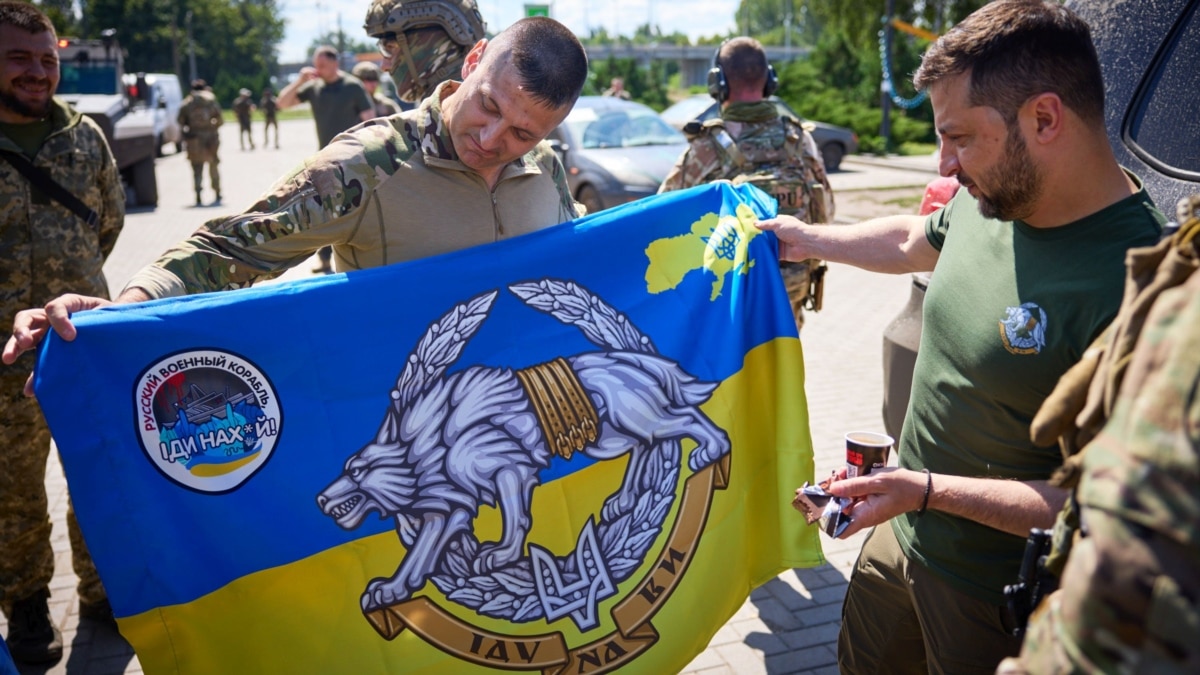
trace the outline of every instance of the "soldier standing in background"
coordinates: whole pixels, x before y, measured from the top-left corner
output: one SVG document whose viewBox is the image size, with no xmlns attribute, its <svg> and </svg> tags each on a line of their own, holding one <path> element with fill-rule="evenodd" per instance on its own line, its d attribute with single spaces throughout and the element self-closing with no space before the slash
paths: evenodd
<svg viewBox="0 0 1200 675">
<path fill-rule="evenodd" d="M 251 97 L 252 93 L 248 88 L 241 88 L 232 105 L 233 109 L 239 125 L 239 148 L 245 151 L 245 142 L 249 143 L 250 150 L 254 150 L 255 146 L 252 139 L 251 120 L 252 113 L 256 107 Z"/>
<path fill-rule="evenodd" d="M 400 112 L 400 107 L 394 102 L 382 96 L 379 90 L 381 71 L 377 65 L 368 61 L 364 61 L 355 65 L 352 70 L 352 74 L 360 79 L 371 98 L 373 103 L 376 117 L 383 117 Z"/>
<path fill-rule="evenodd" d="M 631 94 L 624 87 L 624 79 L 621 77 L 613 77 L 610 81 L 610 87 L 602 93 L 603 96 L 614 97 L 626 100 L 631 100 Z"/>
<path fill-rule="evenodd" d="M 218 149 L 219 145 L 218 127 L 223 124 L 221 107 L 203 79 L 198 79 L 192 82 L 192 91 L 182 104 L 178 114 L 178 120 L 182 128 L 186 144 L 188 159 L 192 166 L 194 179 L 194 187 L 197 207 L 203 203 L 201 198 L 203 169 L 206 162 L 209 167 L 210 187 L 215 193 L 216 203 L 221 201 Z"/>
<path fill-rule="evenodd" d="M 375 114 L 374 106 L 362 83 L 355 77 L 338 69 L 338 51 L 331 46 L 321 46 L 314 53 L 312 66 L 303 67 L 297 79 L 283 88 L 277 100 L 278 109 L 284 110 L 306 101 L 310 103 L 317 130 L 320 149 L 326 147 L 336 135 L 363 121 L 373 118 Z M 325 246 L 318 251 L 320 265 L 312 272 L 329 274 L 333 272 L 331 247 Z"/>
<path fill-rule="evenodd" d="M 102 269 L 123 225 L 125 196 L 113 157 L 98 125 L 54 97 L 60 76 L 56 34 L 50 21 L 30 3 L 0 1 L 0 174 L 0 310 L 8 321 L 23 307 L 40 306 L 66 291 L 108 297 L 108 287 Z M 62 657 L 63 639 L 49 612 L 47 601 L 54 564 L 45 480 L 51 435 L 35 401 L 22 396 L 23 384 L 35 357 L 31 353 L 0 367 L 0 524 L 0 606 L 9 620 L 7 642 L 16 662 L 51 663 Z M 85 545 L 72 509 L 68 506 L 67 521 L 74 570 L 78 575 L 79 614 L 83 618 L 112 621 L 111 607 Z"/>
<path fill-rule="evenodd" d="M 665 179 L 658 193 L 688 188 L 721 179 L 754 183 L 777 199 L 780 214 L 793 216 L 810 223 L 827 223 L 833 220 L 833 197 L 821 157 L 809 132 L 795 118 L 781 117 L 775 104 L 766 99 L 777 89 L 778 80 L 761 44 L 750 37 L 737 37 L 723 43 L 715 53 L 708 77 L 709 92 L 721 105 L 720 116 L 705 123 L 692 122 L 684 128 L 689 136 L 689 145 Z M 803 309 L 820 310 L 825 265 L 815 259 L 802 262 L 780 262 L 798 328 L 803 326 Z"/>
<path fill-rule="evenodd" d="M 275 149 L 279 149 L 279 133 L 277 117 L 277 103 L 272 87 L 268 86 L 263 89 L 261 98 L 259 104 L 259 108 L 262 112 L 264 116 L 264 133 L 263 144 L 264 148 L 268 147 L 268 134 L 270 129 L 274 128 L 275 134 Z"/>
<path fill-rule="evenodd" d="M 1034 442 L 1047 445 L 1057 438 L 1067 460 L 1054 480 L 1075 492 L 1057 518 L 1046 568 L 1061 577 L 1060 588 L 1041 602 L 1029 624 L 1019 658 L 1004 660 L 997 672 L 1003 675 L 1080 672 L 1200 673 L 1200 432 L 1200 243 L 1200 194 L 1178 204 L 1179 232 L 1155 247 L 1130 250 L 1127 260 L 1126 296 L 1116 320 L 1076 366 L 1063 377 L 1036 417 L 1031 429 Z"/>
</svg>

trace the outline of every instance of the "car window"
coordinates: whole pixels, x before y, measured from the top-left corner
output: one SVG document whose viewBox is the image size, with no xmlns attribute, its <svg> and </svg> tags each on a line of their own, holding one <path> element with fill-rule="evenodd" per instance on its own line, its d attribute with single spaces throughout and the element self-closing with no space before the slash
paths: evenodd
<svg viewBox="0 0 1200 675">
<path fill-rule="evenodd" d="M 679 126 L 699 117 L 711 107 L 714 111 L 717 103 L 709 96 L 694 96 L 678 102 L 663 111 L 662 117 L 670 123 Z"/>
<path fill-rule="evenodd" d="M 1196 68 L 1200 61 L 1200 12 L 1191 11 L 1172 34 L 1172 39 L 1160 53 L 1156 66 L 1151 69 L 1139 90 L 1124 132 L 1147 163 L 1164 173 L 1181 177 L 1180 172 L 1200 172 L 1200 153 L 1195 152 L 1200 145 L 1200 116 L 1193 114 L 1180 115 L 1180 103 L 1195 100 Z"/>
<path fill-rule="evenodd" d="M 575 108 L 564 123 L 569 129 L 572 137 L 577 138 L 584 149 L 594 149 L 677 144 L 687 142 L 682 134 L 668 125 L 651 109 L 631 108 L 627 110 L 599 112 L 591 108 Z"/>
</svg>

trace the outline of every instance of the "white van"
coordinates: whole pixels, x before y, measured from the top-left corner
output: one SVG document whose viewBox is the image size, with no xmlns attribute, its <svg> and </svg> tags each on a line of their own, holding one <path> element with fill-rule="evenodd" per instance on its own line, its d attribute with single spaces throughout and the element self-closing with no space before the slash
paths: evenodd
<svg viewBox="0 0 1200 675">
<path fill-rule="evenodd" d="M 182 133 L 177 118 L 183 96 L 180 81 L 176 75 L 164 73 L 146 73 L 137 75 L 125 74 L 125 85 L 131 88 L 131 98 L 143 101 L 148 109 L 153 111 L 157 156 L 163 156 L 163 147 L 167 144 L 174 144 L 176 152 L 182 151 Z M 136 91 L 137 86 L 145 86 L 146 92 Z"/>
</svg>

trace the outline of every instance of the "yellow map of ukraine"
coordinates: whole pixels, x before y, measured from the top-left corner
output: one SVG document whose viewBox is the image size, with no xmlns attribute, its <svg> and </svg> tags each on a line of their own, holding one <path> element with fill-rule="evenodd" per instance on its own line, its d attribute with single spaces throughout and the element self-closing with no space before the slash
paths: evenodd
<svg viewBox="0 0 1200 675">
<path fill-rule="evenodd" d="M 690 232 L 683 235 L 655 240 L 648 245 L 645 251 L 648 261 L 645 277 L 648 292 L 654 294 L 677 288 L 689 273 L 707 270 L 715 276 L 710 301 L 719 297 L 725 284 L 727 275 L 748 273 L 754 262 L 748 255 L 749 241 L 762 232 L 755 226 L 757 217 L 748 205 L 738 204 L 733 216 L 710 213 L 693 223 Z"/>
</svg>

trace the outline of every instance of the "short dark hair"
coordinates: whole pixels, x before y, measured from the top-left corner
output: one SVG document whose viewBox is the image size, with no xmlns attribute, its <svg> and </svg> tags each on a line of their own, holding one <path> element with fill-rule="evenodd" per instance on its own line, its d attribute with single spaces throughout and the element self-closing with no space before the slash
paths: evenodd
<svg viewBox="0 0 1200 675">
<path fill-rule="evenodd" d="M 490 45 L 499 48 L 501 54 L 506 49 L 511 52 L 511 61 L 520 77 L 521 83 L 534 99 L 555 109 L 574 104 L 582 90 L 588 75 L 588 66 L 586 52 L 576 36 L 560 22 L 546 17 L 527 17 L 516 22 L 496 36 Z"/>
<path fill-rule="evenodd" d="M 1104 86 L 1098 58 L 1088 25 L 1077 14 L 1057 3 L 1038 0 L 996 0 L 974 12 L 940 38 L 925 54 L 913 78 L 914 85 L 923 91 L 942 79 L 970 71 L 970 103 L 995 108 L 1010 125 L 1015 121 L 1018 109 L 1033 96 L 1048 92 L 1057 94 L 1069 108 L 1087 122 L 1102 125 L 1104 116 Z"/>
<path fill-rule="evenodd" d="M 37 34 L 48 31 L 55 34 L 55 29 L 49 18 L 31 3 L 11 0 L 2 0 L 0 4 L 0 25 L 10 25 L 33 34 Z"/>
<path fill-rule="evenodd" d="M 192 91 L 203 91 L 207 89 L 207 82 L 203 79 L 198 78 L 191 82 L 191 87 Z"/>
<path fill-rule="evenodd" d="M 339 60 L 339 54 L 336 48 L 327 45 L 323 45 L 314 50 L 314 55 L 329 59 L 335 60 L 335 61 Z"/>
<path fill-rule="evenodd" d="M 759 41 L 750 37 L 740 36 L 731 39 L 721 45 L 717 53 L 717 60 L 725 74 L 726 80 L 751 85 L 761 85 L 766 82 L 769 63 L 764 49 Z"/>
</svg>

